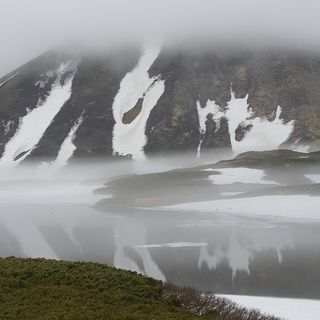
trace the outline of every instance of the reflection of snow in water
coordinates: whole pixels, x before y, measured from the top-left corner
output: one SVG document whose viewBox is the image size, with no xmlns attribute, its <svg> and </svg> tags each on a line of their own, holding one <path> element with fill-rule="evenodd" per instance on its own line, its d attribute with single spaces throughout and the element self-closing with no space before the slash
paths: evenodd
<svg viewBox="0 0 320 320">
<path fill-rule="evenodd" d="M 223 250 L 220 246 L 215 247 L 213 255 L 209 254 L 208 247 L 200 247 L 200 253 L 198 263 L 198 268 L 201 269 L 202 264 L 206 264 L 210 270 L 214 270 L 222 260 L 226 258 L 229 262 L 230 266 L 233 270 L 233 277 L 234 277 L 236 270 L 245 270 L 249 272 L 248 264 L 249 260 L 249 253 L 248 248 L 243 247 L 239 245 L 239 241 L 236 238 L 236 234 L 232 233 L 229 240 L 229 245 L 228 250 Z"/>
<path fill-rule="evenodd" d="M 148 249 L 143 245 L 146 245 L 146 232 L 145 228 L 140 222 L 133 219 L 124 218 L 122 219 L 117 219 L 114 223 L 114 234 L 117 235 L 114 239 L 116 247 L 114 258 L 114 266 L 116 267 L 130 270 L 145 274 L 148 276 L 164 281 L 167 280 L 165 276 L 152 258 Z M 138 266 L 137 262 L 132 259 L 125 254 L 125 250 L 126 246 L 132 248 L 139 256 L 142 260 L 143 266 L 143 270 Z"/>
<path fill-rule="evenodd" d="M 232 227 L 229 233 L 225 231 L 224 236 L 228 235 L 227 246 L 225 239 L 220 239 L 219 237 L 215 237 L 215 241 L 210 241 L 210 245 L 200 248 L 200 253 L 198 263 L 198 268 L 201 269 L 202 265 L 205 263 L 210 270 L 214 270 L 220 262 L 226 259 L 233 271 L 233 278 L 237 270 L 246 270 L 249 274 L 249 261 L 253 258 L 255 253 L 268 248 L 272 248 L 276 251 L 278 260 L 281 264 L 282 258 L 281 250 L 285 247 L 294 247 L 294 243 L 291 234 L 284 231 L 280 234 L 276 234 L 271 238 L 268 233 L 262 233 L 260 229 L 256 231 L 252 231 L 250 235 L 247 234 L 235 227 Z M 208 252 L 213 251 L 212 255 Z"/>
<path fill-rule="evenodd" d="M 2 223 L 6 226 L 6 227 L 13 235 L 20 245 L 23 253 L 28 257 L 42 257 L 59 260 L 59 258 L 52 249 L 43 236 L 39 230 L 33 223 L 28 221 L 28 217 L 19 216 L 19 220 L 11 219 L 3 219 Z"/>
</svg>

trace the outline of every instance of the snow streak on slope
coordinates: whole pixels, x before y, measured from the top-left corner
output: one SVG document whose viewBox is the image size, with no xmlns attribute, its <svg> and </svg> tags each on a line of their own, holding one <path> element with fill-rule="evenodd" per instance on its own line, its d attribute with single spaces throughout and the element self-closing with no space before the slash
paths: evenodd
<svg viewBox="0 0 320 320">
<path fill-rule="evenodd" d="M 205 108 L 201 108 L 200 103 L 197 101 L 197 106 L 199 121 L 200 141 L 198 149 L 198 154 L 199 156 L 202 141 L 204 137 L 206 128 L 205 124 L 207 115 L 211 113 L 215 122 L 217 127 L 217 132 L 219 129 L 220 121 L 223 116 L 228 120 L 228 128 L 233 152 L 237 154 L 248 151 L 259 151 L 276 149 L 289 138 L 294 126 L 294 121 L 292 120 L 286 124 L 280 117 L 282 112 L 281 106 L 277 107 L 275 117 L 273 121 L 269 121 L 267 117 L 254 117 L 254 113 L 250 107 L 248 110 L 248 95 L 244 98 L 235 98 L 235 94 L 231 91 L 231 98 L 224 110 L 217 105 L 215 101 L 208 100 Z M 236 136 L 236 131 L 238 127 L 245 128 L 251 128 L 240 141 L 237 141 Z"/>
<path fill-rule="evenodd" d="M 71 94 L 71 87 L 73 78 L 77 69 L 78 62 L 69 60 L 67 63 L 62 63 L 55 73 L 57 77 L 56 81 L 52 84 L 51 91 L 45 101 L 39 100 L 38 105 L 31 111 L 27 108 L 28 113 L 20 121 L 19 126 L 15 134 L 7 144 L 6 144 L 4 153 L 1 159 L 0 163 L 15 164 L 23 160 L 32 150 L 37 144 L 55 116 L 59 111 L 63 105 L 69 98 Z M 65 80 L 64 84 L 61 84 L 62 77 L 66 75 L 68 73 L 68 77 Z"/>
<path fill-rule="evenodd" d="M 14 121 L 10 120 L 6 122 L 6 121 L 3 120 L 2 122 L 4 130 L 4 136 L 5 136 L 9 133 L 11 129 L 14 124 Z"/>
<path fill-rule="evenodd" d="M 0 82 L 0 87 L 4 85 L 6 83 L 12 79 L 20 73 L 20 71 L 16 73 L 3 82 L 1 84 Z"/>
<path fill-rule="evenodd" d="M 113 129 L 113 153 L 120 155 L 132 155 L 134 159 L 144 159 L 144 153 L 143 149 L 147 141 L 145 133 L 145 128 L 147 120 L 151 111 L 163 93 L 165 88 L 163 80 L 160 80 L 160 75 L 150 78 L 148 72 L 151 66 L 159 54 L 161 48 L 155 47 L 146 47 L 136 67 L 124 77 L 120 84 L 120 88 L 113 102 L 113 115 L 116 122 Z M 122 121 L 124 114 L 133 108 L 137 103 L 139 99 L 143 99 L 141 111 L 135 119 L 130 123 L 124 124 Z"/>
<path fill-rule="evenodd" d="M 81 114 L 81 115 L 75 122 L 61 146 L 57 157 L 53 164 L 56 167 L 64 166 L 71 157 L 76 148 L 74 144 L 73 145 L 73 141 L 76 135 L 76 132 L 82 123 L 83 121 L 83 114 Z"/>
</svg>

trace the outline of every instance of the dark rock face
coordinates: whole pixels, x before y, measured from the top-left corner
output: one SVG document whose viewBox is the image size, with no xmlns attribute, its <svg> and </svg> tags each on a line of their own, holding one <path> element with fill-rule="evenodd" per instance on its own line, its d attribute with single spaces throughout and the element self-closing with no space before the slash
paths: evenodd
<svg viewBox="0 0 320 320">
<path fill-rule="evenodd" d="M 69 100 L 65 104 L 43 136 L 38 146 L 30 156 L 31 157 L 43 156 L 51 158 L 55 158 L 64 139 L 67 135 L 74 121 L 83 113 L 85 120 L 78 130 L 74 143 L 77 148 L 74 155 L 84 157 L 92 155 L 112 155 L 112 131 L 114 123 L 112 108 L 113 99 L 119 89 L 120 82 L 127 72 L 134 68 L 134 65 L 139 56 L 137 51 L 129 55 L 125 52 L 119 52 L 116 56 L 112 55 L 105 58 L 94 59 L 84 58 L 80 63 L 72 84 L 72 94 Z"/>
<path fill-rule="evenodd" d="M 141 112 L 144 99 L 145 98 L 139 98 L 136 104 L 132 109 L 125 113 L 124 114 L 122 119 L 122 123 L 125 124 L 129 124 L 133 122 L 139 114 Z"/>
<path fill-rule="evenodd" d="M 225 118 L 222 118 L 221 122 L 220 123 L 219 134 L 217 134 L 216 130 L 217 130 L 215 122 L 212 120 L 210 116 L 208 116 L 208 119 L 206 123 L 206 132 L 202 145 L 202 150 L 225 147 L 231 148 L 230 140 L 230 136 L 228 130 L 228 124 Z"/>
<path fill-rule="evenodd" d="M 208 100 L 214 100 L 222 110 L 226 109 L 231 98 L 231 89 L 235 94 L 236 99 L 248 96 L 248 103 L 255 116 L 273 121 L 275 110 L 279 104 L 282 109 L 281 117 L 285 123 L 294 120 L 294 129 L 286 143 L 291 144 L 297 142 L 311 146 L 310 150 L 319 148 L 320 142 L 320 59 L 310 55 L 284 52 L 236 52 L 220 51 L 172 50 L 164 47 L 148 71 L 150 76 L 158 76 L 165 81 L 165 91 L 151 111 L 145 129 L 147 140 L 144 150 L 147 155 L 159 152 L 182 151 L 196 152 L 202 139 L 201 151 L 219 148 L 231 148 L 228 120 L 222 116 L 219 129 L 210 112 L 206 119 L 206 132 L 200 134 L 197 100 L 204 109 Z M 53 160 L 57 155 L 61 145 L 76 120 L 82 115 L 83 122 L 78 129 L 73 143 L 76 147 L 73 157 L 111 156 L 113 152 L 112 145 L 112 137 L 114 122 L 112 106 L 121 82 L 127 73 L 134 69 L 141 54 L 140 49 L 126 49 L 101 55 L 76 57 L 81 59 L 73 80 L 71 97 L 63 106 L 55 117 L 37 145 L 28 157 L 33 159 L 43 157 Z M 56 77 L 47 73 L 59 67 L 60 63 L 75 58 L 72 54 L 58 51 L 51 51 L 18 69 L 20 73 L 10 80 L 6 82 L 10 75 L 0 80 L 5 83 L 0 87 L 0 156 L 4 151 L 5 145 L 14 135 L 18 127 L 20 119 L 39 104 L 39 99 L 45 100 Z M 141 112 L 143 97 L 123 115 L 122 122 L 130 125 Z M 252 125 L 240 124 L 235 132 L 236 140 L 241 141 L 252 128 Z M 41 80 L 42 85 L 35 85 Z"/>
</svg>

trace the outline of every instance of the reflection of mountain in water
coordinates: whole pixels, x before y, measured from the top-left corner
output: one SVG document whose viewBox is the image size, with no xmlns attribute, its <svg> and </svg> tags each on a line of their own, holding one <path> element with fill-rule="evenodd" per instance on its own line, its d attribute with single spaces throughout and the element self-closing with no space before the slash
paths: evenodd
<svg viewBox="0 0 320 320">
<path fill-rule="evenodd" d="M 317 244 L 320 239 L 318 235 L 314 234 L 310 237 L 310 231 L 315 233 L 320 231 L 320 224 L 314 226 L 297 224 L 289 227 L 284 226 L 269 228 L 256 228 L 252 230 L 245 228 L 218 228 L 207 228 L 206 233 L 202 229 L 186 230 L 186 234 L 192 234 L 194 238 L 200 237 L 207 242 L 207 246 L 196 248 L 185 248 L 178 250 L 166 248 L 151 250 L 152 255 L 169 280 L 175 283 L 192 286 L 206 290 L 235 294 L 286 296 L 316 298 L 320 297 L 319 287 L 314 283 L 319 281 L 320 251 Z M 235 240 L 235 234 L 239 235 Z"/>
<path fill-rule="evenodd" d="M 83 167 L 80 163 L 59 169 L 53 166 L 33 168 L 22 166 L 2 175 L 7 181 L 0 182 L 0 218 L 1 222 L 0 245 L 0 256 L 10 255 L 53 258 L 57 259 L 97 261 L 141 272 L 150 276 L 221 293 L 231 293 L 319 298 L 320 262 L 320 233 L 318 184 L 319 170 L 317 154 L 302 154 L 289 151 L 274 151 L 241 155 L 233 160 L 198 167 L 184 168 L 183 164 L 187 159 L 176 161 L 174 165 L 148 161 L 144 163 L 148 172 L 157 171 L 157 173 L 135 174 L 134 167 L 130 160 L 107 165 L 99 162 Z M 23 171 L 25 179 L 15 180 Z M 84 182 L 88 177 L 97 179 Z M 106 178 L 101 179 L 102 172 Z M 90 193 L 96 188 L 95 194 Z M 90 207 L 96 202 L 95 208 Z M 101 187 L 107 180 L 107 185 Z"/>
<path fill-rule="evenodd" d="M 319 176 L 318 153 L 305 154 L 284 150 L 243 154 L 233 160 L 220 162 L 213 166 L 205 166 L 198 168 L 168 171 L 160 173 L 126 177 L 110 181 L 107 188 L 98 192 L 111 194 L 112 198 L 100 201 L 97 208 L 142 215 L 141 210 L 148 221 L 147 228 L 147 246 L 153 258 L 168 280 L 218 292 L 270 295 L 319 297 L 319 290 L 314 286 L 314 282 L 320 279 L 317 270 L 320 260 L 317 244 L 320 240 L 317 232 L 320 228 L 318 212 L 319 201 L 317 180 Z M 164 243 L 186 243 L 178 248 Z M 304 261 L 314 260 L 310 265 L 299 260 L 304 255 Z M 306 280 L 300 273 L 310 276 L 313 280 Z M 311 232 L 311 220 L 315 232 Z M 151 222 L 156 213 L 157 219 Z"/>
</svg>

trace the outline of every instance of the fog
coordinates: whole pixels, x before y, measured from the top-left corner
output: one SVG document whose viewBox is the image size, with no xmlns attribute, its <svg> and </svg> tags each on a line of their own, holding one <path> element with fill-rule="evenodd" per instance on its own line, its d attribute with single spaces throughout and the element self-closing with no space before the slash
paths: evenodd
<svg viewBox="0 0 320 320">
<path fill-rule="evenodd" d="M 66 43 L 74 45 L 75 41 L 84 44 L 94 51 L 102 47 L 109 47 L 121 43 L 136 43 L 145 40 L 175 44 L 180 43 L 200 45 L 210 43 L 216 46 L 222 44 L 232 45 L 236 47 L 261 46 L 277 46 L 308 50 L 319 49 L 319 23 L 318 14 L 320 7 L 320 2 L 313 0 L 302 0 L 262 1 L 246 0 L 240 1 L 232 0 L 216 1 L 204 0 L 190 1 L 176 0 L 172 1 L 166 0 L 161 1 L 139 0 L 133 2 L 128 0 L 119 1 L 109 0 L 77 1 L 73 0 L 52 2 L 36 0 L 15 0 L 9 1 L 1 0 L 0 25 L 1 31 L 1 46 L 0 77 L 55 46 Z"/>
<path fill-rule="evenodd" d="M 300 171 L 241 171 L 212 169 L 211 165 L 227 155 L 207 152 L 197 159 L 196 154 L 165 157 L 161 155 L 141 161 L 133 161 L 129 158 L 99 159 L 90 162 L 74 161 L 62 167 L 47 163 L 34 166 L 22 163 L 15 167 L 0 166 L 0 256 L 41 257 L 57 259 L 95 261 L 140 272 L 159 279 L 221 293 L 246 294 L 315 298 L 319 299 L 320 235 L 320 223 L 318 212 L 320 201 L 318 186 L 320 172 L 311 167 Z M 319 50 L 319 1 L 179 1 L 77 1 L 73 0 L 49 2 L 15 0 L 1 4 L 0 20 L 2 33 L 1 42 L 0 77 L 47 50 L 58 45 L 83 46 L 92 53 L 121 45 L 151 41 L 177 46 L 226 46 L 230 48 L 289 48 L 297 50 Z"/>
<path fill-rule="evenodd" d="M 95 261 L 118 267 L 136 271 L 159 279 L 221 293 L 320 298 L 318 270 L 320 266 L 320 222 L 317 210 L 320 204 L 320 197 L 309 194 L 309 188 L 316 188 L 320 173 L 314 168 L 305 168 L 306 172 L 287 172 L 290 177 L 294 174 L 301 182 L 300 187 L 284 184 L 283 176 L 256 169 L 212 169 L 212 164 L 220 160 L 220 155 L 211 153 L 210 162 L 191 155 L 160 156 L 139 162 L 126 158 L 107 162 L 103 159 L 87 162 L 77 161 L 61 168 L 46 164 L 33 166 L 21 163 L 17 167 L 9 169 L 4 166 L 0 167 L 0 256 L 41 257 L 68 260 Z"/>
</svg>

